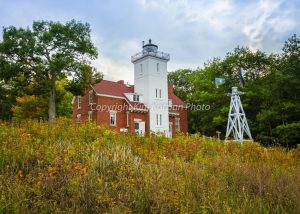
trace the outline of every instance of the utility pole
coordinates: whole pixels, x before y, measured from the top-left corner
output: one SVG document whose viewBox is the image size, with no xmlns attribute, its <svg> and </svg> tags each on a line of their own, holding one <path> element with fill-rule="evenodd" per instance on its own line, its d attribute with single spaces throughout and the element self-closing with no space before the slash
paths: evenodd
<svg viewBox="0 0 300 214">
<path fill-rule="evenodd" d="M 232 93 L 227 95 L 231 97 L 230 108 L 228 116 L 227 130 L 226 133 L 225 141 L 228 141 L 228 137 L 232 132 L 234 139 L 234 141 L 237 142 L 243 143 L 243 141 L 245 141 L 244 137 L 244 133 L 248 136 L 248 140 L 252 140 L 252 138 L 243 107 L 239 96 L 245 93 L 238 91 L 237 87 L 232 87 Z"/>
</svg>

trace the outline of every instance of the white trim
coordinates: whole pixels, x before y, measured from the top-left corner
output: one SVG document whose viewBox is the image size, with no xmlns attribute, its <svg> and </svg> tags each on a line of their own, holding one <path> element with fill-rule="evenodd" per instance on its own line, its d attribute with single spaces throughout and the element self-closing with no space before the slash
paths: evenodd
<svg viewBox="0 0 300 214">
<path fill-rule="evenodd" d="M 122 99 L 126 99 L 123 97 L 117 96 L 104 94 L 96 93 L 97 96 L 100 96 L 113 98 Z"/>
<path fill-rule="evenodd" d="M 144 111 L 147 112 L 148 110 L 136 108 L 133 108 L 133 107 L 125 97 L 116 96 L 104 94 L 96 93 L 96 96 L 109 97 L 109 98 L 124 99 L 126 101 L 131 108 L 131 111 L 136 111 L 136 110 L 140 111 Z"/>
<path fill-rule="evenodd" d="M 169 112 L 169 115 L 173 115 L 177 116 L 181 115 L 179 113 L 171 112 Z"/>
</svg>

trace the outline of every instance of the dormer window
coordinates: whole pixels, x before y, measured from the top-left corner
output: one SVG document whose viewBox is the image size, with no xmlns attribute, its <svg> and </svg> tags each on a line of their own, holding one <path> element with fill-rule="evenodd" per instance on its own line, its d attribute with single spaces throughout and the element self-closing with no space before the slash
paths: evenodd
<svg viewBox="0 0 300 214">
<path fill-rule="evenodd" d="M 133 96 L 133 101 L 138 102 L 139 102 L 139 95 L 135 94 Z"/>
</svg>

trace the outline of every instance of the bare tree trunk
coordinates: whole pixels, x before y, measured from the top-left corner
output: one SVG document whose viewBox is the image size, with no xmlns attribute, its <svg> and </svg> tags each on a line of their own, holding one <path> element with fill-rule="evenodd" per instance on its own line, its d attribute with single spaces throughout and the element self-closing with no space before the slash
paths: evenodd
<svg viewBox="0 0 300 214">
<path fill-rule="evenodd" d="M 55 80 L 54 77 L 51 81 L 51 87 L 49 95 L 49 110 L 48 108 L 49 123 L 51 124 L 55 121 L 56 115 L 56 105 L 55 100 L 56 96 L 55 85 Z"/>
</svg>

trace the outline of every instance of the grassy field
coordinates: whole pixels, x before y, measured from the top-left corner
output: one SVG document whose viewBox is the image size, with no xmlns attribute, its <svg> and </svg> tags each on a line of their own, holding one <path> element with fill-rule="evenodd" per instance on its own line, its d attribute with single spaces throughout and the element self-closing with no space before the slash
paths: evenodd
<svg viewBox="0 0 300 214">
<path fill-rule="evenodd" d="M 199 136 L 189 137 L 182 136 L 172 139 L 166 139 L 161 137 L 141 138 L 131 135 L 117 134 L 106 128 L 88 124 L 78 127 L 74 126 L 67 120 L 59 119 L 56 124 L 50 127 L 45 123 L 30 121 L 18 123 L 1 123 L 0 128 L 0 213 L 132 213 L 286 213 L 300 213 L 300 148 L 286 151 L 282 148 L 276 147 L 265 148 L 256 143 L 237 144 L 206 140 Z"/>
</svg>

